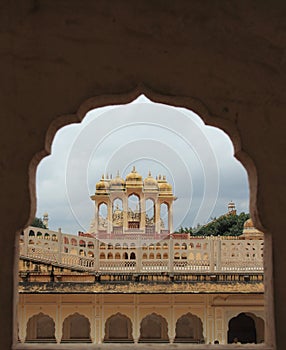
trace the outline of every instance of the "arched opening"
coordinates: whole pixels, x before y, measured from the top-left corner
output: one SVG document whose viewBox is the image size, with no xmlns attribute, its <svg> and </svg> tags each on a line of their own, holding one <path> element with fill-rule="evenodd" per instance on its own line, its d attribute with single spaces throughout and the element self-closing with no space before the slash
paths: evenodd
<svg viewBox="0 0 286 350">
<path fill-rule="evenodd" d="M 145 202 L 145 219 L 146 233 L 155 233 L 155 203 L 153 199 L 147 199 Z"/>
<path fill-rule="evenodd" d="M 140 228 L 141 216 L 141 210 L 140 199 L 139 195 L 135 194 L 132 194 L 128 196 L 128 228 L 131 229 L 138 229 Z"/>
<path fill-rule="evenodd" d="M 228 332 L 227 336 L 228 340 L 228 343 L 239 343 L 243 344 L 250 343 L 257 343 L 257 338 L 255 322 L 253 318 L 245 313 L 240 313 L 239 315 L 231 319 L 228 324 Z"/>
<path fill-rule="evenodd" d="M 136 258 L 136 256 L 134 252 L 131 252 L 130 256 L 130 260 L 135 260 Z"/>
<path fill-rule="evenodd" d="M 162 203 L 160 206 L 160 226 L 161 232 L 164 231 L 169 231 L 169 207 L 167 203 Z"/>
<path fill-rule="evenodd" d="M 63 331 L 62 339 L 62 342 L 70 342 L 68 343 L 79 342 L 87 343 L 91 342 L 90 333 L 90 323 L 87 317 L 77 313 L 75 313 L 64 319 L 62 331 Z"/>
<path fill-rule="evenodd" d="M 195 315 L 191 314 L 192 313 L 188 313 L 184 315 L 183 315 L 178 319 L 176 323 L 176 327 L 175 332 L 176 330 L 175 342 L 201 343 L 205 342 L 204 341 L 203 332 L 203 325 L 201 319 Z"/>
<path fill-rule="evenodd" d="M 122 199 L 118 198 L 117 198 L 113 201 L 112 206 L 112 220 L 113 232 L 116 233 L 123 233 L 123 203 Z"/>
<path fill-rule="evenodd" d="M 108 209 L 107 204 L 103 202 L 98 205 L 98 219 L 97 217 L 98 223 L 98 230 L 105 231 L 107 231 L 108 226 L 107 217 L 108 213 Z"/>
<path fill-rule="evenodd" d="M 160 315 L 156 314 L 157 313 L 153 313 L 148 315 L 141 321 L 140 328 L 140 335 L 139 342 L 151 342 L 149 343 L 158 342 L 167 342 L 169 341 L 168 332 L 168 327 L 166 319 Z"/>
<path fill-rule="evenodd" d="M 50 342 L 54 343 L 56 342 L 55 335 L 55 323 L 53 319 L 49 316 L 45 314 L 41 313 L 38 314 L 33 316 L 28 320 L 26 332 L 26 342 L 41 342 L 39 343 L 46 342 Z"/>
<path fill-rule="evenodd" d="M 131 320 L 127 316 L 120 313 L 116 313 L 118 314 L 113 315 L 106 320 L 105 327 L 105 331 L 104 342 L 133 342 L 132 331 L 132 325 Z"/>
</svg>

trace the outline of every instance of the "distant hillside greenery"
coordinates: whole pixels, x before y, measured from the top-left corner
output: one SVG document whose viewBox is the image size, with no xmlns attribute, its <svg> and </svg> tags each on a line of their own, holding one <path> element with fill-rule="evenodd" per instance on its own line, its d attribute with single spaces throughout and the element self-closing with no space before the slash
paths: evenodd
<svg viewBox="0 0 286 350">
<path fill-rule="evenodd" d="M 214 218 L 211 222 L 203 226 L 199 225 L 195 228 L 189 228 L 185 227 L 185 228 L 181 227 L 179 230 L 179 233 L 189 233 L 194 236 L 212 236 L 210 235 L 216 236 L 220 235 L 221 236 L 238 236 L 242 234 L 243 230 L 243 226 L 246 220 L 250 218 L 250 215 L 243 212 L 238 215 L 230 214 L 223 215 L 218 218 Z"/>
</svg>

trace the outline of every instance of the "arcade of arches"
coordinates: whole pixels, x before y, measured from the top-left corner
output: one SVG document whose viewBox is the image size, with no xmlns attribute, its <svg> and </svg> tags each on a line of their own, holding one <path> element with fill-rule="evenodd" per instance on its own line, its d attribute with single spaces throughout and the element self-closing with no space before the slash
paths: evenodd
<svg viewBox="0 0 286 350">
<path fill-rule="evenodd" d="M 115 343 L 129 342 L 134 343 L 213 343 L 214 339 L 219 339 L 220 343 L 232 343 L 237 337 L 241 343 L 260 343 L 264 341 L 264 325 L 263 296 L 254 294 L 243 297 L 237 294 L 210 295 L 204 294 L 197 295 L 169 294 L 158 295 L 138 294 L 104 294 L 100 295 L 82 294 L 44 295 L 20 294 L 19 317 L 21 321 L 19 325 L 19 340 L 24 343 L 38 342 L 36 343 L 94 343 L 98 344 L 106 342 Z"/>
</svg>

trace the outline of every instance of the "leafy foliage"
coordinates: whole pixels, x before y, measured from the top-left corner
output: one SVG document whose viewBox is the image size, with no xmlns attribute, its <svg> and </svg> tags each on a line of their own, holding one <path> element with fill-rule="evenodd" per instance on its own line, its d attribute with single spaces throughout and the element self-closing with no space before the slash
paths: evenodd
<svg viewBox="0 0 286 350">
<path fill-rule="evenodd" d="M 36 216 L 31 225 L 31 226 L 36 227 L 37 227 L 41 228 L 46 229 L 46 228 L 45 224 L 44 224 L 42 219 L 37 217 Z"/>
<path fill-rule="evenodd" d="M 179 229 L 179 233 L 189 233 L 195 236 L 212 236 L 210 235 L 216 236 L 220 235 L 221 236 L 238 236 L 242 234 L 243 230 L 243 226 L 246 220 L 249 219 L 250 215 L 243 212 L 238 215 L 234 214 L 227 214 L 223 215 L 218 218 L 214 218 L 211 222 L 203 226 L 199 225 L 195 228 L 187 228 L 187 227 Z"/>
</svg>

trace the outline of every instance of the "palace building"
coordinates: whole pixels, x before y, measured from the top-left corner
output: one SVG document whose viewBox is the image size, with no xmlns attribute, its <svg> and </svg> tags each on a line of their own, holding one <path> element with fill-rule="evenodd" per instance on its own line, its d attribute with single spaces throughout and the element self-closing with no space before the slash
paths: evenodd
<svg viewBox="0 0 286 350">
<path fill-rule="evenodd" d="M 242 343 L 260 343 L 264 341 L 264 337 L 263 234 L 253 227 L 252 219 L 246 220 L 242 236 L 222 236 L 201 237 L 178 233 L 173 231 L 173 203 L 176 198 L 165 176 L 159 175 L 155 178 L 150 173 L 144 180 L 134 167 L 124 180 L 118 173 L 116 177 L 103 177 L 96 185 L 96 192 L 91 197 L 95 205 L 95 213 L 89 232 L 76 235 L 31 226 L 24 230 L 20 238 L 18 326 L 19 342 L 86 343 L 141 343 L 212 343 L 216 340 L 223 344 L 238 341 Z M 231 202 L 225 215 L 236 215 L 235 205 Z M 48 227 L 48 215 L 44 214 L 44 222 Z"/>
</svg>

